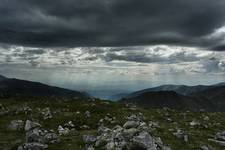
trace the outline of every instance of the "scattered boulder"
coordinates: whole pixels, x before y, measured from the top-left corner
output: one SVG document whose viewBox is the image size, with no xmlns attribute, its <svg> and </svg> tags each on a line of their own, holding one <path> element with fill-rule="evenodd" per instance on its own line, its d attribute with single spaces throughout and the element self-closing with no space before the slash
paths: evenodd
<svg viewBox="0 0 225 150">
<path fill-rule="evenodd" d="M 172 122 L 174 121 L 169 117 L 166 117 L 166 121 L 171 123 Z"/>
<path fill-rule="evenodd" d="M 199 150 L 213 150 L 213 149 L 205 145 L 203 146 L 201 146 Z"/>
<path fill-rule="evenodd" d="M 218 132 L 214 137 L 214 139 L 208 139 L 208 140 L 216 143 L 222 146 L 225 146 L 225 131 L 221 132 Z"/>
<path fill-rule="evenodd" d="M 15 110 L 15 114 L 23 113 L 26 114 L 30 114 L 32 111 L 32 109 L 28 106 L 25 105 L 25 106 L 20 107 Z"/>
<path fill-rule="evenodd" d="M 103 126 L 100 126 L 98 129 L 98 133 L 102 134 L 105 133 L 111 132 L 111 129 L 108 128 Z"/>
<path fill-rule="evenodd" d="M 132 121 L 140 121 L 138 122 L 143 121 L 145 120 L 145 118 L 142 113 L 137 113 L 139 114 L 133 114 L 127 117 L 127 120 Z"/>
<path fill-rule="evenodd" d="M 188 136 L 183 130 L 179 129 L 177 129 L 176 132 L 173 133 L 173 135 L 177 137 L 179 139 L 183 140 L 184 142 L 188 142 Z"/>
<path fill-rule="evenodd" d="M 220 132 L 215 135 L 215 138 L 216 140 L 225 141 L 225 131 L 221 132 Z"/>
<path fill-rule="evenodd" d="M 63 128 L 60 124 L 58 127 L 58 132 L 60 136 L 63 135 L 68 135 L 70 131 L 68 128 Z"/>
<path fill-rule="evenodd" d="M 48 148 L 48 145 L 39 143 L 27 143 L 20 145 L 18 148 L 18 150 L 43 150 Z"/>
<path fill-rule="evenodd" d="M 102 119 L 99 120 L 99 123 L 100 125 L 104 123 L 104 122 L 112 124 L 115 124 L 116 122 L 116 117 L 112 117 L 111 114 L 107 113 L 109 114 L 105 114 L 107 115 Z"/>
<path fill-rule="evenodd" d="M 86 125 L 83 125 L 79 127 L 81 128 L 79 129 L 86 130 L 90 129 L 90 127 Z"/>
<path fill-rule="evenodd" d="M 23 108 L 23 112 L 26 114 L 28 114 L 32 112 L 32 109 L 28 106 L 24 106 Z"/>
<path fill-rule="evenodd" d="M 222 141 L 213 139 L 209 139 L 207 140 L 218 144 L 221 146 L 225 146 L 225 141 Z"/>
<path fill-rule="evenodd" d="M 64 124 L 64 128 L 73 129 L 75 126 L 72 121 L 68 121 L 70 122 Z"/>
<path fill-rule="evenodd" d="M 45 108 L 44 108 L 41 113 L 43 117 L 44 120 L 51 119 L 53 117 L 49 107 Z"/>
<path fill-rule="evenodd" d="M 84 114 L 86 118 L 90 118 L 91 116 L 90 112 L 88 111 L 87 110 Z"/>
<path fill-rule="evenodd" d="M 155 122 L 151 121 L 149 123 L 149 127 L 152 129 L 156 128 L 160 128 L 159 124 L 157 123 L 159 122 Z"/>
<path fill-rule="evenodd" d="M 25 129 L 24 127 L 25 131 L 27 131 L 32 130 L 32 129 L 41 127 L 41 125 L 39 123 L 31 121 L 32 120 L 27 120 L 25 124 Z"/>
<path fill-rule="evenodd" d="M 80 111 L 76 111 L 76 114 L 79 115 L 80 113 Z"/>
<path fill-rule="evenodd" d="M 129 138 L 139 133 L 141 131 L 136 128 L 131 128 L 129 129 L 124 129 L 123 132 L 123 136 Z"/>
<path fill-rule="evenodd" d="M 204 116 L 203 119 L 205 121 L 209 121 L 211 119 L 207 116 Z"/>
<path fill-rule="evenodd" d="M 90 144 L 96 141 L 96 137 L 92 135 L 83 135 L 83 140 L 85 144 Z"/>
<path fill-rule="evenodd" d="M 155 142 L 155 141 L 151 135 L 147 132 L 140 132 L 138 135 L 132 138 L 132 142 L 131 143 L 128 147 L 130 147 L 127 149 L 138 149 L 153 150 L 157 150 L 157 148 Z"/>
<path fill-rule="evenodd" d="M 122 126 L 127 129 L 131 128 L 135 128 L 139 126 L 139 122 L 135 121 L 128 121 Z"/>
<path fill-rule="evenodd" d="M 193 127 L 198 127 L 202 124 L 198 121 L 194 120 L 191 122 L 190 121 L 190 126 Z"/>
<path fill-rule="evenodd" d="M 113 129 L 112 128 L 113 132 L 117 132 L 115 133 L 123 131 L 124 129 L 119 125 L 116 125 Z M 111 130 L 107 128 L 109 131 Z"/>
<path fill-rule="evenodd" d="M 27 131 L 26 136 L 26 142 L 29 143 L 33 143 L 34 142 L 39 143 L 43 143 L 43 139 L 39 132 L 39 129 L 35 128 L 35 129 Z"/>
<path fill-rule="evenodd" d="M 54 144 L 55 143 L 59 143 L 60 141 L 56 133 L 46 133 L 48 134 L 44 135 L 44 141 L 45 143 L 49 143 Z"/>
<path fill-rule="evenodd" d="M 0 116 L 7 115 L 9 113 L 9 109 L 2 104 L 0 102 Z"/>
</svg>

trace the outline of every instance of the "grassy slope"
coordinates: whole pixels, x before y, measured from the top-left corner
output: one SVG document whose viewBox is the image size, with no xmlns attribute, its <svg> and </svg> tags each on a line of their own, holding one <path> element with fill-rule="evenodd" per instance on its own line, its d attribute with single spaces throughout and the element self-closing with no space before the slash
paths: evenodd
<svg viewBox="0 0 225 150">
<path fill-rule="evenodd" d="M 153 131 L 152 130 L 152 135 L 162 138 L 163 142 L 168 145 L 174 150 L 193 150 L 197 149 L 200 145 L 210 145 L 217 150 L 223 150 L 225 147 L 221 147 L 213 143 L 210 143 L 206 140 L 217 132 L 225 130 L 225 113 L 214 113 L 192 112 L 187 113 L 186 117 L 184 117 L 183 113 L 171 110 L 167 111 L 162 109 L 148 109 L 138 108 L 138 110 L 131 110 L 123 105 L 118 103 L 98 101 L 93 102 L 91 101 L 88 102 L 83 100 L 73 101 L 61 101 L 41 100 L 25 100 L 15 99 L 13 100 L 0 100 L 0 103 L 7 107 L 11 110 L 18 108 L 22 106 L 28 106 L 33 109 L 32 114 L 35 119 L 46 129 L 53 129 L 57 132 L 57 127 L 71 120 L 72 120 L 77 127 L 78 131 L 73 131 L 70 135 L 61 137 L 61 142 L 58 144 L 50 145 L 49 148 L 51 150 L 82 150 L 84 145 L 81 140 L 81 135 L 89 133 L 95 133 L 97 128 L 97 122 L 102 118 L 108 113 L 109 113 L 116 117 L 118 121 L 117 125 L 118 124 L 122 125 L 126 119 L 125 118 L 130 114 L 141 112 L 146 116 L 146 122 L 150 121 L 154 121 L 159 123 L 160 127 Z M 21 119 L 25 121 L 28 117 L 28 114 L 20 113 L 16 115 L 12 114 L 0 116 L 0 149 L 10 149 L 17 143 L 22 143 L 25 139 L 25 134 L 23 131 L 17 132 L 8 131 L 7 127 L 11 120 L 17 119 Z M 185 143 L 179 139 L 175 138 L 169 130 L 170 128 L 174 128 L 176 127 L 181 128 L 189 134 L 189 142 Z M 48 120 L 43 120 L 37 108 L 44 108 L 46 107 L 50 107 L 51 111 L 59 110 L 62 111 L 55 114 L 53 114 L 53 118 Z M 197 119 L 204 124 L 211 124 L 220 123 L 220 125 L 209 125 L 209 128 L 206 129 L 202 128 L 190 128 L 189 121 L 190 123 L 193 119 Z M 166 111 L 169 115 L 176 123 L 171 123 L 166 121 L 165 117 Z M 79 126 L 86 124 L 92 128 L 89 130 L 82 130 L 78 129 Z M 91 118 L 86 119 L 83 114 L 88 109 L 91 113 Z M 205 115 L 209 116 L 210 120 L 205 122 L 202 117 Z M 77 110 L 81 112 L 80 115 L 76 114 Z M 107 125 L 111 127 L 115 125 Z"/>
</svg>

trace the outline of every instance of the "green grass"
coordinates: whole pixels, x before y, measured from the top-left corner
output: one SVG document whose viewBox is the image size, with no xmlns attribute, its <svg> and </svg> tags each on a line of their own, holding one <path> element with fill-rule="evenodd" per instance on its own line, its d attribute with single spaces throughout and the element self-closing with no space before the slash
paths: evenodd
<svg viewBox="0 0 225 150">
<path fill-rule="evenodd" d="M 186 112 L 186 117 L 184 117 L 183 112 L 179 112 L 174 110 L 156 109 L 137 108 L 137 110 L 131 110 L 125 106 L 125 105 L 113 102 L 108 102 L 97 100 L 96 101 L 76 100 L 71 101 L 41 98 L 40 99 L 30 98 L 19 98 L 15 99 L 2 99 L 0 102 L 4 107 L 9 108 L 10 113 L 7 115 L 0 116 L 0 149 L 6 150 L 14 147 L 19 144 L 24 142 L 25 138 L 25 131 L 10 131 L 6 129 L 11 120 L 18 119 L 25 120 L 31 116 L 29 114 L 21 113 L 16 114 L 12 111 L 23 106 L 29 106 L 32 110 L 32 117 L 36 120 L 46 129 L 52 129 L 57 131 L 58 125 L 62 125 L 71 120 L 76 125 L 76 131 L 71 132 L 69 135 L 60 137 L 61 142 L 58 144 L 49 145 L 49 150 L 81 150 L 85 148 L 81 138 L 83 134 L 95 134 L 96 132 L 98 121 L 108 113 L 116 117 L 117 124 L 123 125 L 128 115 L 142 112 L 146 118 L 146 122 L 151 121 L 158 122 L 160 127 L 150 133 L 153 135 L 161 138 L 165 145 L 169 146 L 174 150 L 195 150 L 203 145 L 209 145 L 216 150 L 224 150 L 225 148 L 211 142 L 208 142 L 208 138 L 212 137 L 218 132 L 225 130 L 225 113 L 220 112 L 216 113 L 198 112 Z M 189 142 L 187 143 L 174 137 L 169 129 L 174 129 L 177 127 L 183 129 L 189 136 Z M 48 107 L 49 107 L 52 112 L 55 112 L 52 119 L 47 120 L 43 120 L 38 108 L 42 109 Z M 195 119 L 208 126 L 208 128 L 191 128 L 189 124 L 193 119 Z M 80 130 L 80 126 L 84 125 L 84 124 L 89 126 L 91 130 Z M 85 118 L 84 113 L 87 110 L 91 112 L 91 118 Z M 174 122 L 169 122 L 165 119 L 167 114 Z M 210 117 L 209 121 L 203 121 L 204 116 Z M 117 125 L 107 124 L 108 128 Z M 75 114 L 78 110 L 81 114 Z"/>
</svg>

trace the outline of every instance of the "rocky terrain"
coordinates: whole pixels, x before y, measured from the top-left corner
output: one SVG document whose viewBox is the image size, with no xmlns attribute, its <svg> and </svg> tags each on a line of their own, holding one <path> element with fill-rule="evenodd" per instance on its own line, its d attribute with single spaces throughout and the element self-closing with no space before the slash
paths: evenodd
<svg viewBox="0 0 225 150">
<path fill-rule="evenodd" d="M 15 149 L 22 150 L 40 150 L 44 149 L 57 150 L 82 150 L 86 149 L 91 150 L 99 150 L 103 149 L 112 150 L 185 150 L 225 150 L 225 113 L 221 112 L 213 112 L 213 113 L 201 111 L 202 112 L 178 111 L 167 108 L 157 109 L 143 108 L 130 104 L 124 104 L 89 98 L 73 100 L 68 99 L 44 98 L 9 98 L 0 100 L 0 149 L 5 150 Z"/>
</svg>

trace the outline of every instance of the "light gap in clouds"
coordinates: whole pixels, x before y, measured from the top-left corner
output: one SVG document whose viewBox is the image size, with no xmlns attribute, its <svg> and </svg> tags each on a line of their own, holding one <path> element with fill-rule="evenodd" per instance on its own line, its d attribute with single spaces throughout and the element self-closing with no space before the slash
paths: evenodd
<svg viewBox="0 0 225 150">
<path fill-rule="evenodd" d="M 212 69 L 206 67 L 212 67 L 214 64 L 214 69 L 218 71 L 223 71 L 224 67 L 225 55 L 224 57 L 225 52 L 217 52 L 202 50 L 196 48 L 172 46 L 161 45 L 159 46 L 146 46 L 124 47 L 82 47 L 66 49 L 59 50 L 51 49 L 46 48 L 46 49 L 35 48 L 25 47 L 20 47 L 12 46 L 7 49 L 1 48 L 1 53 L 0 62 L 3 64 L 29 64 L 34 67 L 55 66 L 68 67 L 85 67 L 118 67 L 116 68 L 125 67 L 140 67 L 140 65 L 144 65 L 146 67 L 150 67 L 154 65 L 166 65 L 174 67 L 173 71 L 180 66 L 184 67 L 194 67 L 190 70 L 195 70 L 200 67 L 199 72 L 206 72 L 212 70 Z"/>
<path fill-rule="evenodd" d="M 6 76 L 43 82 L 48 84 L 77 90 L 90 91 L 94 91 L 98 90 L 103 91 L 107 90 L 115 93 L 126 90 L 130 91 L 137 90 L 163 84 L 167 84 L 171 83 L 176 84 L 187 84 L 191 85 L 196 84 L 210 84 L 218 82 L 225 81 L 225 52 L 220 52 L 208 51 L 190 47 L 183 47 L 163 45 L 156 46 L 146 46 L 124 47 L 82 47 L 65 49 L 61 49 L 18 47 L 14 46 L 7 48 L 1 48 L 0 63 L 0 74 L 6 75 Z"/>
</svg>

